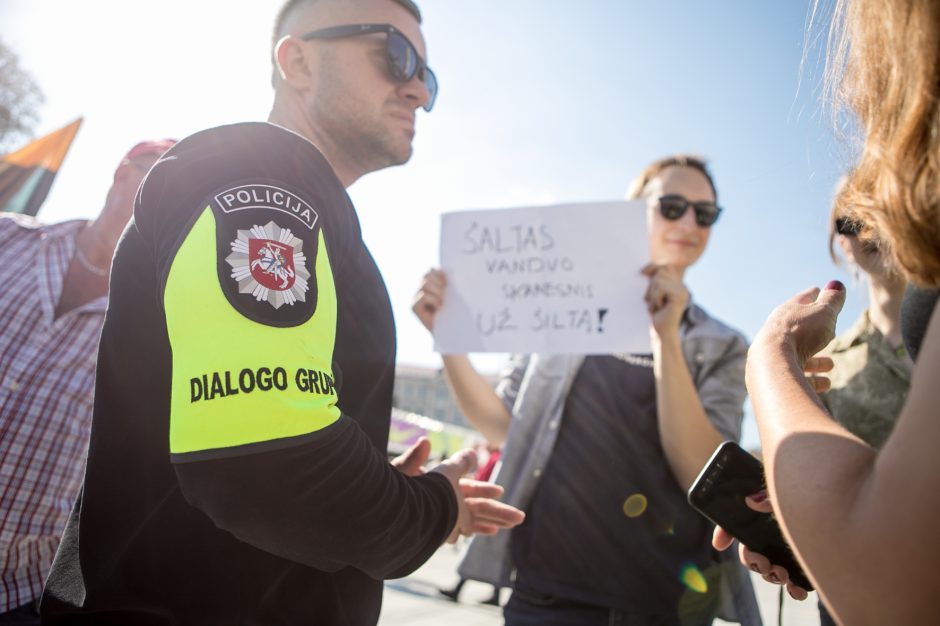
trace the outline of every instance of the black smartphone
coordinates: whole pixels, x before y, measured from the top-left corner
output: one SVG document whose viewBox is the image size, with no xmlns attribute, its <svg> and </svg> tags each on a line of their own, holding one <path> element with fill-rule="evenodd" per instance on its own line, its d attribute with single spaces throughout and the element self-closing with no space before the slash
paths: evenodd
<svg viewBox="0 0 940 626">
<path fill-rule="evenodd" d="M 763 464 L 733 441 L 726 441 L 718 447 L 689 490 L 687 498 L 693 507 L 753 551 L 763 554 L 772 564 L 784 567 L 794 583 L 807 590 L 813 590 L 812 584 L 806 576 L 786 541 L 773 514 L 757 512 L 747 506 L 745 500 L 747 496 L 766 488 Z"/>
</svg>

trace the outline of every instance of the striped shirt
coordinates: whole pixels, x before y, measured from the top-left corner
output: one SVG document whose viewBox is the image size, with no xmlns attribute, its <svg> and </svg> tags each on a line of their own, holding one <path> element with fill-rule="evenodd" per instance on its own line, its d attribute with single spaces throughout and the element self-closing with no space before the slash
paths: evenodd
<svg viewBox="0 0 940 626">
<path fill-rule="evenodd" d="M 75 247 L 77 234 L 86 226 L 86 221 L 72 221 L 46 226 L 29 217 L 0 213 L 0 614 L 38 598 L 82 479 L 91 423 L 97 350 L 107 299 L 100 297 L 55 319 L 55 312 Z"/>
</svg>

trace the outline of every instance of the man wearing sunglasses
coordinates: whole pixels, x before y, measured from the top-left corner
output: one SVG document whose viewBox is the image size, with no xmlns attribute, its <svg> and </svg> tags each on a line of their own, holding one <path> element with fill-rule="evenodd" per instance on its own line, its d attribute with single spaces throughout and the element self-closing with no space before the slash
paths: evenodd
<svg viewBox="0 0 940 626">
<path fill-rule="evenodd" d="M 461 479 L 475 465 L 474 453 L 464 450 L 425 474 L 428 444 L 425 439 L 390 465 L 386 459 L 395 359 L 395 330 L 385 285 L 362 239 L 357 215 L 344 188 L 366 173 L 409 160 L 417 108 L 432 109 L 438 83 L 427 65 L 418 10 L 410 0 L 289 0 L 280 12 L 276 25 L 274 104 L 268 123 L 246 123 L 209 129 L 182 140 L 154 166 L 138 193 L 134 216 L 116 253 L 111 276 L 111 299 L 100 344 L 92 433 L 86 475 L 40 604 L 44 624 L 375 624 L 378 618 L 383 579 L 406 575 L 423 563 L 445 539 L 515 526 L 523 514 L 494 500 L 500 488 Z"/>
</svg>

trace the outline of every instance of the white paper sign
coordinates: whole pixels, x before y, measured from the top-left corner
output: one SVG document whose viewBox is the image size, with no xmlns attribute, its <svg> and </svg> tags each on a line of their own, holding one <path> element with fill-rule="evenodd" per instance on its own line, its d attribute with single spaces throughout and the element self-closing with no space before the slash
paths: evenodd
<svg viewBox="0 0 940 626">
<path fill-rule="evenodd" d="M 650 261 L 645 200 L 456 212 L 442 215 L 441 266 L 447 277 L 447 287 L 443 306 L 434 320 L 435 348 L 442 353 L 490 352 L 600 354 L 604 353 L 650 353 L 649 317 L 643 298 L 649 280 L 639 272 Z"/>
</svg>

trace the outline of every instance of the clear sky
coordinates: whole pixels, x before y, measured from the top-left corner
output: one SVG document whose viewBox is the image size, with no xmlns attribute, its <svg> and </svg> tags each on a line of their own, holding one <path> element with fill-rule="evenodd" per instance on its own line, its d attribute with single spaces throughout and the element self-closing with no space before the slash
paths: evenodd
<svg viewBox="0 0 940 626">
<path fill-rule="evenodd" d="M 839 329 L 846 329 L 865 306 L 865 288 L 833 265 L 827 254 L 827 225 L 831 189 L 848 160 L 819 97 L 822 28 L 812 30 L 811 45 L 804 46 L 812 0 L 778 2 L 674 0 L 651 2 L 636 0 L 423 0 L 424 30 L 431 65 L 442 87 L 433 113 L 419 112 L 414 157 L 407 165 L 368 175 L 349 189 L 362 221 L 364 236 L 385 276 L 399 330 L 399 361 L 435 366 L 431 339 L 410 313 L 410 301 L 423 273 L 438 261 L 439 213 L 452 210 L 622 198 L 630 180 L 653 158 L 679 151 L 699 153 L 710 159 L 724 210 L 704 257 L 686 276 L 696 302 L 752 338 L 772 308 L 802 288 L 840 277 L 850 288 Z M 39 217 L 53 221 L 97 214 L 120 156 L 139 138 L 181 137 L 211 125 L 266 118 L 271 100 L 269 52 L 271 24 L 280 1 L 180 0 L 129 2 L 125 0 L 3 0 L 0 5 L 1 36 L 47 95 L 37 136 L 84 115 L 85 122 Z M 479 359 L 484 370 L 499 367 L 501 356 Z"/>
</svg>

